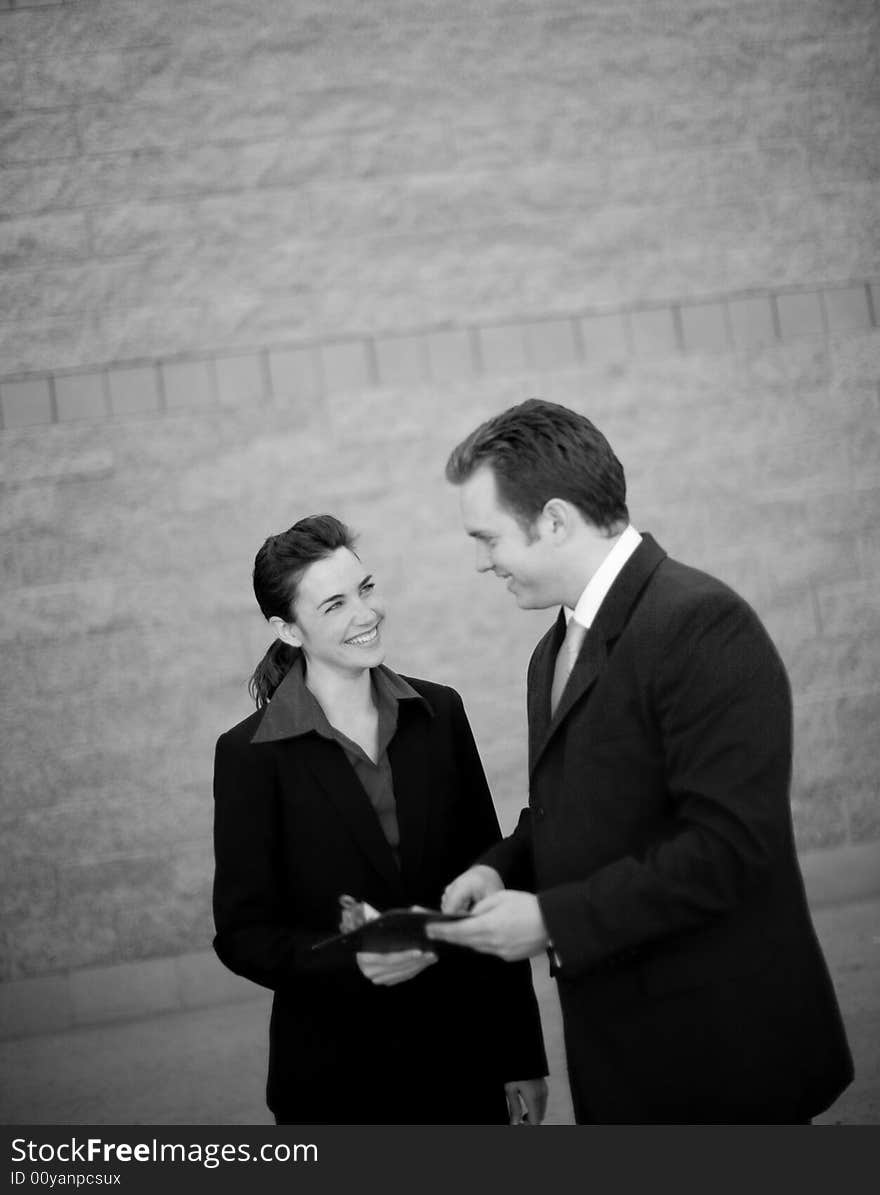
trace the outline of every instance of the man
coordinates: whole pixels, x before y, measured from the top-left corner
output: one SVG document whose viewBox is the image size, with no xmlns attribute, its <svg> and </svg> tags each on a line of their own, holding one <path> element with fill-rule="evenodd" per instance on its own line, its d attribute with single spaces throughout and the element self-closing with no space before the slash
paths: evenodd
<svg viewBox="0 0 880 1195">
<path fill-rule="evenodd" d="M 781 659 L 752 608 L 722 582 L 670 559 L 656 542 L 629 524 L 623 468 L 603 436 L 588 419 L 561 406 L 531 399 L 485 422 L 452 452 L 446 477 L 459 488 L 464 527 L 476 543 L 478 570 L 500 576 L 522 609 L 564 607 L 533 653 L 528 672 L 530 801 L 514 832 L 449 885 L 443 903 L 448 911 L 472 910 L 469 919 L 432 925 L 431 936 L 513 960 L 547 951 L 558 986 L 575 1116 L 579 1123 L 804 1123 L 829 1106 L 852 1079 L 852 1063 L 833 988 L 813 929 L 794 846 L 789 800 L 792 740 L 790 688 Z"/>
</svg>

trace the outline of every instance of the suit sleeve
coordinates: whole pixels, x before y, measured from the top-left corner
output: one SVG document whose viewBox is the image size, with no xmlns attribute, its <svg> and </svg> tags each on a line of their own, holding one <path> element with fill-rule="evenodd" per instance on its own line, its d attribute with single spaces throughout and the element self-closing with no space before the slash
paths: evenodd
<svg viewBox="0 0 880 1195">
<path fill-rule="evenodd" d="M 512 834 L 503 839 L 481 855 L 477 862 L 491 867 L 498 872 L 507 888 L 529 891 L 534 891 L 535 883 L 532 856 L 532 845 L 531 836 L 532 830 L 530 809 L 524 808 L 520 813 L 517 824 Z"/>
<path fill-rule="evenodd" d="M 692 607 L 667 626 L 657 649 L 649 702 L 661 736 L 668 815 L 660 827 L 639 849 L 604 866 L 585 879 L 539 892 L 539 902 L 560 963 L 560 975 L 574 975 L 609 957 L 638 953 L 640 947 L 720 921 L 770 879 L 774 863 L 788 847 L 790 835 L 791 702 L 789 685 L 782 662 L 754 612 L 732 593 Z M 639 801 L 639 792 L 614 794 L 621 800 Z"/>
<path fill-rule="evenodd" d="M 324 935 L 298 927 L 285 907 L 283 873 L 285 864 L 277 844 L 275 767 L 272 751 L 240 740 L 230 732 L 217 741 L 214 771 L 214 832 L 215 870 L 213 888 L 213 908 L 216 934 L 212 944 L 220 960 L 232 971 L 265 987 L 277 989 L 301 976 L 340 978 L 348 974 L 355 983 L 360 975 L 352 956 L 333 952 L 313 956 L 309 948 Z"/>
<path fill-rule="evenodd" d="M 494 1052 L 502 1081 L 521 1080 L 546 1076 L 548 1070 L 538 1006 L 533 987 L 531 969 L 528 960 L 509 964 L 486 956 L 473 957 L 468 954 L 467 963 L 471 973 L 467 982 L 479 985 L 487 1011 L 487 1026 L 496 1038 Z M 454 693 L 453 726 L 456 756 L 466 795 L 468 845 L 474 855 L 500 840 L 500 829 L 486 778 L 472 732 L 459 695 Z"/>
</svg>

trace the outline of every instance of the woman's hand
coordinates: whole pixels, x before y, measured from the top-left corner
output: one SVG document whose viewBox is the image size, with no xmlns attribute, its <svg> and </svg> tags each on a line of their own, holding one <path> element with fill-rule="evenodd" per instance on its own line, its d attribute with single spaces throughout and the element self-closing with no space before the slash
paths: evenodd
<svg viewBox="0 0 880 1195">
<path fill-rule="evenodd" d="M 376 985 L 391 986 L 412 979 L 427 967 L 437 962 L 437 955 L 432 952 L 415 949 L 390 953 L 360 952 L 356 953 L 357 964 L 364 976 Z"/>
</svg>

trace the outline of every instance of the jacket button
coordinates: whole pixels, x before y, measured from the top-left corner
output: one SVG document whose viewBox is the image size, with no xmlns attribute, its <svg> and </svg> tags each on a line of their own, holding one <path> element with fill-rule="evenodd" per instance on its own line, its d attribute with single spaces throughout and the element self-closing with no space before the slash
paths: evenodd
<svg viewBox="0 0 880 1195">
<path fill-rule="evenodd" d="M 544 808 L 540 806 L 535 808 L 535 815 L 538 820 L 542 820 L 545 816 L 545 812 Z"/>
</svg>

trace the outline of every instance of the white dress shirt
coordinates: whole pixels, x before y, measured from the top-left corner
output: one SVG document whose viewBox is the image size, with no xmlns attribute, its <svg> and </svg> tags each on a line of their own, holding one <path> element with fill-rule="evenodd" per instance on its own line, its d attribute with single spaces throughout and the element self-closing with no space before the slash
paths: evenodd
<svg viewBox="0 0 880 1195">
<path fill-rule="evenodd" d="M 616 578 L 641 541 L 642 537 L 632 524 L 628 524 L 583 591 L 574 609 L 564 607 L 565 617 L 568 622 L 573 615 L 579 624 L 587 628 L 591 626 L 602 603 Z"/>
</svg>

